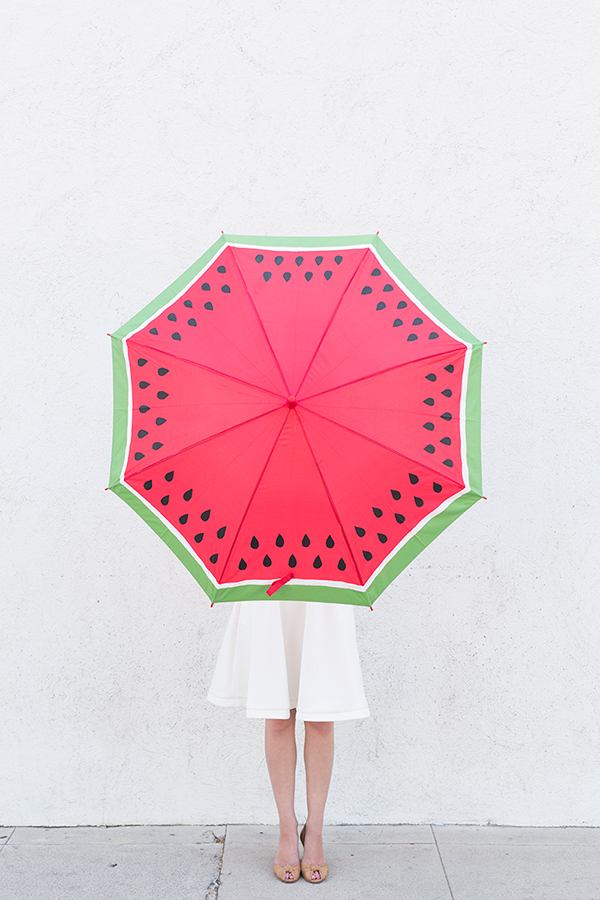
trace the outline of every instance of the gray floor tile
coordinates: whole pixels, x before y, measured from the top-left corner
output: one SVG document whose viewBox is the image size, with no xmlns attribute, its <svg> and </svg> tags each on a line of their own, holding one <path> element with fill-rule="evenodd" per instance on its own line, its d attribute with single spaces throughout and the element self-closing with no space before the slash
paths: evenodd
<svg viewBox="0 0 600 900">
<path fill-rule="evenodd" d="M 169 845 L 174 844 L 223 843 L 226 826 L 198 825 L 200 826 L 121 826 L 109 827 L 101 826 L 57 827 L 17 827 L 10 839 L 10 845 L 40 845 L 127 844 L 154 844 Z"/>
<path fill-rule="evenodd" d="M 433 830 L 436 840 L 440 846 L 448 844 L 467 844 L 552 845 L 595 845 L 597 849 L 600 844 L 600 828 L 586 827 L 524 827 L 502 826 L 473 826 L 451 825 L 442 826 L 434 825 Z"/>
<path fill-rule="evenodd" d="M 454 900 L 600 900 L 600 857 L 597 844 L 581 845 L 499 844 L 486 844 L 475 842 L 471 844 L 449 844 L 439 847 L 452 891 Z"/>
<path fill-rule="evenodd" d="M 0 850 L 10 838 L 13 833 L 15 829 L 12 827 L 8 828 L 0 829 Z"/>
<path fill-rule="evenodd" d="M 427 825 L 370 825 L 366 826 L 352 825 L 342 825 L 340 826 L 325 826 L 323 834 L 326 846 L 330 843 L 341 844 L 347 843 L 358 844 L 398 844 L 435 843 L 431 827 Z M 227 845 L 235 843 L 248 843 L 268 841 L 277 841 L 279 832 L 278 826 L 250 825 L 229 825 L 227 829 Z"/>
<path fill-rule="evenodd" d="M 318 889 L 321 900 L 429 900 L 452 900 L 435 844 L 373 844 L 368 847 L 363 844 L 338 844 L 328 841 L 326 854 L 330 869 L 330 876 Z M 255 843 L 236 841 L 231 845 L 226 841 L 218 900 L 268 900 L 282 897 L 282 891 L 291 890 L 277 880 L 271 869 L 277 843 L 265 834 L 265 839 Z M 315 900 L 314 887 L 301 879 L 293 888 L 295 898 L 300 894 Z"/>
<path fill-rule="evenodd" d="M 137 844 L 102 845 L 97 843 L 37 846 L 24 844 L 11 846 L 10 841 L 0 855 L 0 896 L 12 900 L 133 900 L 201 900 L 212 894 L 211 887 L 218 877 L 223 844 L 188 845 L 179 843 L 165 846 Z"/>
</svg>

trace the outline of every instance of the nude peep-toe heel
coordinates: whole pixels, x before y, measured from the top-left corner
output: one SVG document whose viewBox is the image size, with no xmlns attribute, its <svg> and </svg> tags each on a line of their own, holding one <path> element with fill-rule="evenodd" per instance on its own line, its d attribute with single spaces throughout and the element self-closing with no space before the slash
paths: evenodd
<svg viewBox="0 0 600 900">
<path fill-rule="evenodd" d="M 274 873 L 279 880 L 285 883 L 294 883 L 298 881 L 300 877 L 301 871 L 300 863 L 282 866 L 274 863 L 273 868 Z M 286 875 L 290 875 L 293 877 L 286 877 Z"/>
<path fill-rule="evenodd" d="M 312 884 L 320 884 L 327 878 L 329 871 L 327 863 L 324 863 L 320 865 L 314 865 L 301 861 L 301 872 L 304 879 Z M 304 848 L 305 827 L 304 825 L 300 834 L 300 840 Z M 313 878 L 312 874 L 319 872 L 319 878 Z"/>
</svg>

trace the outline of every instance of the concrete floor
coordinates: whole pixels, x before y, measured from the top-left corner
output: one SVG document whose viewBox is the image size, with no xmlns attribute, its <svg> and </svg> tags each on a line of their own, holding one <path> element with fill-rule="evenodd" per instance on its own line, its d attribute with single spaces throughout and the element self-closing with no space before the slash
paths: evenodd
<svg viewBox="0 0 600 900">
<path fill-rule="evenodd" d="M 289 891 L 306 897 L 315 887 L 303 881 L 290 886 L 279 883 L 271 871 L 278 830 L 272 826 L 136 826 L 57 828 L 16 827 L 0 829 L 0 897 L 4 900 L 177 900 L 269 900 Z M 536 828 L 463 826 L 397 825 L 393 826 L 338 826 L 325 829 L 326 852 L 331 876 L 319 888 L 320 900 L 377 900 L 383 898 L 397 900 L 600 900 L 600 828 Z"/>
</svg>

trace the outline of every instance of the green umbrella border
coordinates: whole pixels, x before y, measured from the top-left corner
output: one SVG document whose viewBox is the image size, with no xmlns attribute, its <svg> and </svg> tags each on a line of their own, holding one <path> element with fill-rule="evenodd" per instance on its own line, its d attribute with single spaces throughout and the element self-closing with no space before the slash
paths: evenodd
<svg viewBox="0 0 600 900">
<path fill-rule="evenodd" d="M 213 602 L 228 602 L 266 599 L 265 582 L 218 587 L 208 575 L 198 559 L 154 511 L 144 503 L 134 491 L 120 480 L 128 441 L 129 389 L 123 340 L 182 292 L 202 271 L 226 244 L 240 244 L 259 247 L 287 247 L 318 248 L 369 245 L 381 260 L 427 311 L 469 346 L 465 409 L 466 458 L 469 488 L 422 522 L 418 530 L 394 551 L 365 589 L 290 581 L 278 590 L 275 599 L 340 603 L 369 607 L 415 557 L 465 511 L 482 497 L 480 415 L 482 344 L 435 299 L 402 264 L 377 234 L 336 237 L 294 237 L 223 235 L 189 268 L 145 307 L 111 335 L 113 367 L 113 393 L 114 409 L 111 466 L 108 488 L 124 500 L 155 532 L 181 561 Z"/>
</svg>

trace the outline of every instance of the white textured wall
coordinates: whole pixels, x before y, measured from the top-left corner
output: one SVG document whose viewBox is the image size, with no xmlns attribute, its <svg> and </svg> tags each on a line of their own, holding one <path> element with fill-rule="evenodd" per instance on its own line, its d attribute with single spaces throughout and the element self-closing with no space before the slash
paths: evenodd
<svg viewBox="0 0 600 900">
<path fill-rule="evenodd" d="M 329 807 L 329 821 L 600 825 L 598 534 L 598 69 L 599 16 L 596 0 L 341 0 L 285 2 L 222 0 L 12 2 L 5 3 L 0 80 L 7 166 L 0 183 L 7 254 L 2 281 L 2 592 L 0 674 L 2 737 L 0 820 L 13 824 L 268 822 L 276 816 L 262 757 L 262 723 L 208 705 L 204 698 L 229 609 L 209 605 L 180 563 L 124 503 L 106 492 L 111 436 L 110 347 L 106 336 L 164 288 L 212 243 L 220 231 L 251 234 L 349 234 L 376 231 L 430 291 L 487 344 L 484 365 L 484 478 L 489 501 L 479 503 L 430 546 L 374 606 L 356 613 L 371 719 L 338 726 L 339 753 Z"/>
</svg>

